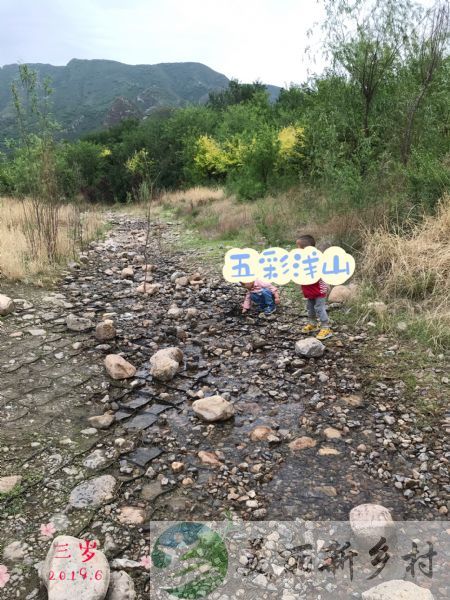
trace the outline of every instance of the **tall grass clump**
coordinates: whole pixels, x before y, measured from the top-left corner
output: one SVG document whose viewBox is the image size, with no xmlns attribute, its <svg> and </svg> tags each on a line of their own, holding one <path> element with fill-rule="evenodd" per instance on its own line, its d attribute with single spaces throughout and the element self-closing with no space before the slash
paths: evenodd
<svg viewBox="0 0 450 600">
<path fill-rule="evenodd" d="M 98 236 L 102 226 L 102 216 L 99 211 L 87 206 L 83 208 L 71 204 L 59 207 L 55 224 L 55 236 L 52 243 L 54 249 L 50 257 L 47 245 L 34 233 L 38 227 L 29 216 L 34 214 L 34 206 L 31 200 L 19 200 L 11 198 L 0 198 L 0 277 L 16 280 L 32 279 L 38 276 L 44 276 L 54 271 L 55 266 L 70 258 L 76 258 L 78 252 L 83 249 L 88 242 Z"/>
<path fill-rule="evenodd" d="M 412 231 L 407 237 L 398 232 L 391 232 L 385 227 L 366 235 L 362 264 L 362 275 L 379 283 L 387 297 L 405 297 L 411 300 L 428 300 L 436 298 L 441 302 L 450 303 L 450 194 L 443 198 L 435 216 L 426 216 L 422 222 L 413 226 Z"/>
<path fill-rule="evenodd" d="M 164 192 L 158 199 L 159 204 L 166 208 L 174 209 L 176 213 L 182 216 L 195 216 L 202 207 L 216 201 L 225 200 L 226 194 L 222 188 L 211 188 L 204 186 L 196 186 L 183 191 Z"/>
<path fill-rule="evenodd" d="M 409 328 L 412 333 L 437 346 L 450 346 L 450 195 L 445 195 L 439 205 L 435 216 L 427 216 L 419 223 L 415 222 L 409 226 L 407 235 L 389 230 L 386 226 L 366 235 L 360 266 L 361 277 L 366 282 L 375 287 L 377 294 L 389 304 L 393 303 L 403 308 L 404 313 L 410 317 Z"/>
</svg>

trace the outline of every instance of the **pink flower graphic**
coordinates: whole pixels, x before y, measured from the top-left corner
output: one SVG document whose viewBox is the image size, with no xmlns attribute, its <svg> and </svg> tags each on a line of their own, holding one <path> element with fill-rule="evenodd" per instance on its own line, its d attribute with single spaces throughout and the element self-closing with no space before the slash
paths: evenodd
<svg viewBox="0 0 450 600">
<path fill-rule="evenodd" d="M 5 587 L 6 583 L 9 581 L 10 577 L 8 570 L 6 566 L 0 564 L 0 588 L 1 588 Z"/>
<path fill-rule="evenodd" d="M 147 569 L 150 569 L 151 564 L 151 560 L 149 556 L 145 555 L 141 557 L 140 565 Z"/>
<path fill-rule="evenodd" d="M 42 536 L 51 538 L 56 531 L 56 529 L 53 523 L 50 522 L 46 524 L 41 524 L 40 528 L 40 532 Z"/>
</svg>

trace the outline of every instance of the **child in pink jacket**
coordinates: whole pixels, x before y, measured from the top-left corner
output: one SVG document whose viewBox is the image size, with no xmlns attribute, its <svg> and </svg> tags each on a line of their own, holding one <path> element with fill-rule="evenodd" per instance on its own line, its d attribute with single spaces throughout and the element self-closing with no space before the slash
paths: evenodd
<svg viewBox="0 0 450 600">
<path fill-rule="evenodd" d="M 278 289 L 271 284 L 260 280 L 256 280 L 251 282 L 241 283 L 247 290 L 242 309 L 242 313 L 245 314 L 251 307 L 253 302 L 255 304 L 258 310 L 266 315 L 272 314 L 276 309 L 275 305 L 279 304 L 280 300 Z"/>
</svg>

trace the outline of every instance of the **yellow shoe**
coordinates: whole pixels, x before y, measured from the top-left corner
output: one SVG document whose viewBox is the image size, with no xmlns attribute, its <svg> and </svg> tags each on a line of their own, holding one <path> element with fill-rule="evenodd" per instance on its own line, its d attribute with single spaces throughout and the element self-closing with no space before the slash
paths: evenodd
<svg viewBox="0 0 450 600">
<path fill-rule="evenodd" d="M 303 333 L 311 333 L 312 331 L 316 331 L 318 328 L 318 326 L 311 323 L 309 323 L 303 327 L 301 331 Z"/>
<path fill-rule="evenodd" d="M 321 341 L 331 337 L 333 334 L 331 329 L 326 327 L 325 328 L 321 328 L 319 332 L 315 338 Z"/>
</svg>

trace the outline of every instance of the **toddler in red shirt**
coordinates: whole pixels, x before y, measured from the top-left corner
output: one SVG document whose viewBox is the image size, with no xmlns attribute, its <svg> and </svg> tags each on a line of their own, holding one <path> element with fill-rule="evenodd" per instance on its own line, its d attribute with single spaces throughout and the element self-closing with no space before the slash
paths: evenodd
<svg viewBox="0 0 450 600">
<path fill-rule="evenodd" d="M 307 299 L 307 310 L 309 319 L 309 323 L 302 329 L 302 333 L 310 333 L 317 330 L 316 319 L 320 321 L 320 330 L 316 336 L 317 340 L 325 340 L 333 335 L 332 331 L 330 327 L 329 320 L 326 309 L 326 299 L 328 289 L 326 283 L 320 278 L 316 283 L 301 286 L 304 297 Z M 297 247 L 303 249 L 309 246 L 315 247 L 315 239 L 309 235 L 302 235 L 296 242 Z"/>
</svg>

